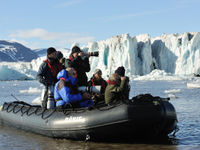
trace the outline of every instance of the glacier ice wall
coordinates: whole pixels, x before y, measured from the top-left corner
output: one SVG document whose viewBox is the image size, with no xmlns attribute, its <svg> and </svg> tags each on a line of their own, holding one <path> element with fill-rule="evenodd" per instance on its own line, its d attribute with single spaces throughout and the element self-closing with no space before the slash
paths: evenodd
<svg viewBox="0 0 200 150">
<path fill-rule="evenodd" d="M 88 51 L 99 51 L 100 54 L 98 58 L 94 57 L 90 58 L 91 68 L 92 72 L 96 68 L 100 68 L 107 75 L 113 73 L 116 68 L 123 65 L 126 69 L 126 75 L 144 75 L 150 73 L 152 70 L 157 69 L 163 70 L 168 73 L 176 74 L 187 75 L 195 73 L 200 73 L 200 32 L 186 32 L 182 34 L 164 34 L 160 37 L 152 38 L 147 34 L 132 37 L 128 34 L 119 35 L 103 41 L 89 43 L 84 49 Z"/>
<path fill-rule="evenodd" d="M 140 74 L 140 70 L 139 67 L 135 67 L 141 64 L 140 60 L 136 58 L 138 57 L 137 47 L 137 41 L 135 37 L 131 38 L 128 34 L 123 35 L 117 36 L 107 40 L 91 43 L 88 44 L 88 51 L 99 51 L 99 58 L 93 57 L 90 58 L 90 62 L 92 70 L 96 68 L 100 68 L 105 74 L 109 74 L 113 73 L 115 69 L 119 66 L 125 66 L 128 74 Z"/>
<path fill-rule="evenodd" d="M 152 45 L 153 57 L 155 57 L 160 70 L 164 70 L 171 73 L 178 74 L 187 74 L 198 73 L 199 75 L 200 61 L 200 34 L 199 32 L 193 33 L 191 33 L 187 32 L 189 33 L 184 33 L 180 35 L 178 34 L 165 34 L 152 40 Z"/>
</svg>

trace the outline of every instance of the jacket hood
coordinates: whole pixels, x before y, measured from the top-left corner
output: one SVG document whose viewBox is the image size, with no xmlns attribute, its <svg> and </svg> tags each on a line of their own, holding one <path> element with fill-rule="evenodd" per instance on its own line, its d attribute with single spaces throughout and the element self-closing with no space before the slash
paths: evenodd
<svg viewBox="0 0 200 150">
<path fill-rule="evenodd" d="M 57 75 L 57 79 L 60 80 L 58 79 L 63 78 L 67 79 L 67 73 L 65 69 L 61 70 Z"/>
<path fill-rule="evenodd" d="M 68 75 L 66 70 L 64 69 L 62 70 L 58 73 L 57 78 L 59 80 L 62 78 L 64 78 L 66 82 L 70 82 L 69 81 L 74 85 L 76 85 L 78 83 L 78 79 L 76 78 L 74 78 Z"/>
</svg>

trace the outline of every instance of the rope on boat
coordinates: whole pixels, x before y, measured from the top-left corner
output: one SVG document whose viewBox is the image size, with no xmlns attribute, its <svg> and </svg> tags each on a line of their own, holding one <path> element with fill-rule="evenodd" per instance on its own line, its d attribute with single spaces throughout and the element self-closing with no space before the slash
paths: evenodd
<svg viewBox="0 0 200 150">
<path fill-rule="evenodd" d="M 41 118 L 45 120 L 46 119 L 50 117 L 56 110 L 57 109 L 53 109 L 52 113 L 51 113 L 45 117 L 44 118 L 44 114 L 43 112 Z"/>
<path fill-rule="evenodd" d="M 18 114 L 16 113 L 21 112 L 21 116 L 23 116 L 25 114 L 28 116 L 32 116 L 30 115 L 34 114 L 38 116 L 42 116 L 40 117 L 45 120 L 46 119 L 50 117 L 56 110 L 57 109 L 53 109 L 53 110 L 49 115 L 45 116 L 45 111 L 46 113 L 47 109 L 44 109 L 37 105 L 35 106 L 29 104 L 22 101 L 13 101 L 15 102 L 8 103 L 4 103 L 2 109 L 2 111 L 6 111 L 8 113 L 13 112 L 14 114 Z M 23 105 L 17 110 L 16 111 L 17 106 L 20 106 L 18 105 Z M 41 111 L 42 109 L 41 113 L 38 113 L 40 109 Z M 34 110 L 31 112 L 29 111 Z M 10 107 L 13 106 L 12 108 Z"/>
<path fill-rule="evenodd" d="M 96 109 L 100 111 L 105 111 L 113 108 L 121 104 L 119 103 L 113 104 L 106 107 L 96 106 L 95 105 L 91 107 L 85 108 L 77 108 L 59 109 L 57 108 L 49 110 L 43 108 L 39 105 L 31 105 L 25 102 L 21 101 L 15 101 L 8 103 L 6 102 L 3 104 L 2 111 L 6 111 L 7 113 L 14 112 L 12 113 L 16 114 L 20 112 L 22 117 L 25 113 L 28 116 L 30 116 L 34 114 L 38 116 L 42 116 L 40 117 L 45 120 L 46 119 L 52 116 L 56 111 L 61 112 L 65 115 L 67 116 L 72 112 L 78 113 L 82 113 L 88 110 L 90 111 L 91 110 Z M 45 115 L 47 111 L 52 112 L 49 115 Z M 20 107 L 17 107 L 18 106 Z"/>
<path fill-rule="evenodd" d="M 68 115 L 73 111 L 74 112 L 78 113 L 82 113 L 86 111 L 92 109 L 90 108 L 80 108 L 76 109 L 72 108 L 66 109 L 57 109 L 57 108 L 49 110 L 41 107 L 42 106 L 36 105 L 31 105 L 25 102 L 21 101 L 15 101 L 13 102 L 8 103 L 6 102 L 4 103 L 2 109 L 2 111 L 5 111 L 9 113 L 12 112 L 15 114 L 18 114 L 16 113 L 21 112 L 21 116 L 23 116 L 25 114 L 28 116 L 30 116 L 34 114 L 38 116 L 42 116 L 40 117 L 45 120 L 46 119 L 53 115 L 55 111 L 61 112 L 67 116 Z M 45 114 L 47 111 L 47 110 L 52 112 L 49 115 L 45 116 Z M 21 105 L 18 110 L 17 111 L 17 106 L 18 106 Z M 91 108 L 94 109 L 95 109 L 95 107 Z M 12 109 L 11 107 L 12 105 Z"/>
<path fill-rule="evenodd" d="M 18 109 L 16 112 L 15 110 L 16 106 L 18 106 L 16 103 L 13 108 L 13 113 L 16 114 L 22 109 Z"/>
</svg>

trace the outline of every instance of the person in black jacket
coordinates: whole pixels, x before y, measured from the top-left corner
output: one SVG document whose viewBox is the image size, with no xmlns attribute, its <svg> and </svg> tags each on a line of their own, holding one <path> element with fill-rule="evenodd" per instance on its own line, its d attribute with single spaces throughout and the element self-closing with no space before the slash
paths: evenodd
<svg viewBox="0 0 200 150">
<path fill-rule="evenodd" d="M 95 69 L 93 76 L 91 77 L 88 83 L 88 85 L 89 87 L 94 86 L 101 86 L 100 94 L 94 93 L 93 95 L 93 99 L 95 102 L 96 103 L 100 101 L 104 100 L 105 88 L 106 90 L 107 83 L 102 77 L 102 71 L 99 69 Z"/>
<path fill-rule="evenodd" d="M 90 53 L 84 54 L 78 46 L 74 46 L 72 49 L 72 51 L 68 59 L 65 59 L 64 65 L 66 69 L 68 67 L 74 68 L 77 72 L 78 84 L 80 86 L 86 86 L 88 81 L 88 76 L 87 78 L 86 72 L 89 72 L 90 70 L 90 66 L 89 61 Z"/>
<path fill-rule="evenodd" d="M 55 48 L 51 47 L 47 49 L 47 59 L 42 62 L 44 63 L 41 64 L 37 73 L 37 80 L 45 86 L 45 89 L 43 90 L 42 103 L 42 107 L 46 108 L 47 107 L 48 91 L 48 87 L 52 85 L 54 86 L 57 81 L 57 75 L 63 68 L 63 67 L 61 63 L 60 64 L 56 56 L 57 52 Z"/>
</svg>

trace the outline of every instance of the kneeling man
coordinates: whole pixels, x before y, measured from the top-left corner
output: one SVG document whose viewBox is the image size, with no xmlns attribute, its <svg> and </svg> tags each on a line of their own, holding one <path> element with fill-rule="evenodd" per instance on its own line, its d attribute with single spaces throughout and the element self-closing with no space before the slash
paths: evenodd
<svg viewBox="0 0 200 150">
<path fill-rule="evenodd" d="M 91 96 L 90 94 L 86 92 L 84 93 L 80 93 L 78 90 L 78 82 L 76 70 L 73 68 L 67 68 L 62 70 L 58 73 L 57 78 L 59 81 L 56 83 L 54 91 L 54 97 L 56 101 L 56 107 L 63 108 L 65 108 L 67 104 L 71 104 L 74 107 L 88 107 L 94 104 L 92 100 L 91 99 L 90 100 Z"/>
</svg>

